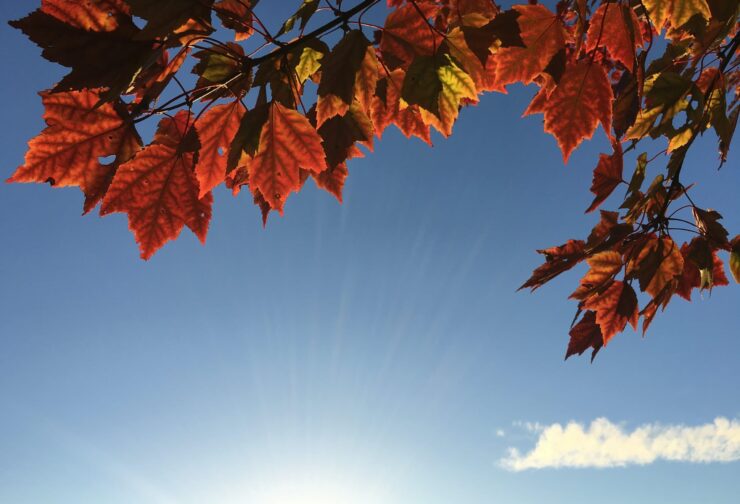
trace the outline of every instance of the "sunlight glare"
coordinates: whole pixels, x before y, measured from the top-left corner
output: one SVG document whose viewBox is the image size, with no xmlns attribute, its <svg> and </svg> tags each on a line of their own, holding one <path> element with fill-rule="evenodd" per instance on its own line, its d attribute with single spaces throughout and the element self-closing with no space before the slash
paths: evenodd
<svg viewBox="0 0 740 504">
<path fill-rule="evenodd" d="M 357 481 L 343 479 L 334 474 L 321 474 L 313 473 L 297 477 L 293 476 L 280 481 L 275 481 L 270 485 L 264 487 L 257 500 L 258 504 L 376 504 L 382 501 L 371 485 L 364 485 Z"/>
</svg>

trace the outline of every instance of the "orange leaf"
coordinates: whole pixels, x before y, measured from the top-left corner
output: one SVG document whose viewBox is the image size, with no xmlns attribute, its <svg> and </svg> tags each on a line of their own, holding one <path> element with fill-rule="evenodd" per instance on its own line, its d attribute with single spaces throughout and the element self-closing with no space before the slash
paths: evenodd
<svg viewBox="0 0 740 504">
<path fill-rule="evenodd" d="M 661 307 L 664 311 L 674 292 L 674 291 L 671 285 L 666 285 L 657 296 L 650 300 L 650 301 L 640 313 L 643 317 L 643 336 L 644 336 L 652 321 L 657 313 L 658 308 Z"/>
<path fill-rule="evenodd" d="M 361 65 L 355 77 L 354 96 L 362 107 L 364 112 L 369 115 L 372 105 L 372 100 L 376 89 L 379 76 L 379 62 L 377 58 L 375 49 L 370 44 L 367 49 Z"/>
<path fill-rule="evenodd" d="M 698 288 L 700 285 L 700 272 L 694 261 L 689 258 L 691 251 L 691 247 L 688 243 L 684 243 L 680 250 L 684 260 L 683 270 L 677 286 L 676 293 L 680 296 L 688 301 L 691 301 L 691 293 L 694 288 Z"/>
<path fill-rule="evenodd" d="M 545 6 L 539 5 L 517 5 L 512 8 L 520 14 L 517 19 L 520 29 L 520 35 L 525 47 L 505 47 L 498 50 L 493 57 L 496 63 L 495 76 L 497 87 L 518 82 L 528 84 L 544 70 L 553 58 L 565 46 L 565 39 L 563 26 L 559 18 Z"/>
<path fill-rule="evenodd" d="M 118 27 L 121 16 L 128 16 L 130 9 L 124 0 L 102 0 L 81 2 L 77 0 L 42 0 L 40 10 L 74 27 L 96 32 L 113 31 Z"/>
<path fill-rule="evenodd" d="M 590 190 L 595 196 L 594 200 L 586 211 L 587 213 L 596 209 L 614 190 L 622 181 L 623 163 L 623 158 L 621 144 L 615 141 L 614 145 L 615 151 L 612 155 L 600 154 L 599 162 L 593 173 L 593 180 Z"/>
<path fill-rule="evenodd" d="M 270 106 L 267 121 L 262 129 L 258 150 L 252 161 L 248 165 L 250 188 L 259 190 L 272 208 L 277 210 L 282 214 L 284 202 L 291 192 L 299 190 L 301 186 L 300 167 L 318 174 L 327 168 L 320 136 L 305 116 L 295 110 L 287 108 L 274 101 Z"/>
<path fill-rule="evenodd" d="M 606 71 L 602 65 L 585 60 L 568 66 L 559 83 L 542 107 L 545 118 L 544 129 L 555 136 L 562 151 L 565 163 L 574 149 L 585 139 L 590 139 L 600 122 L 606 132 L 610 134 L 613 94 Z"/>
<path fill-rule="evenodd" d="M 129 146 L 132 137 L 138 138 L 132 126 L 127 125 L 112 103 L 106 103 L 96 106 L 100 98 L 96 91 L 86 90 L 60 93 L 45 92 L 41 94 L 45 110 L 44 116 L 47 126 L 40 135 L 30 141 L 24 164 L 9 178 L 7 182 L 47 182 L 57 187 L 78 186 L 89 196 L 97 192 L 111 165 L 104 165 L 98 160 L 102 157 L 124 154 L 130 157 Z M 90 208 L 94 207 L 98 199 L 93 197 L 94 202 Z"/>
<path fill-rule="evenodd" d="M 175 239 L 186 224 L 203 243 L 206 237 L 211 214 L 212 197 L 210 193 L 199 199 L 199 187 L 194 171 L 194 153 L 167 143 L 152 143 L 138 153 L 133 159 L 119 168 L 103 200 L 102 216 L 113 212 L 124 212 L 128 214 L 130 228 L 139 244 L 142 258 L 148 259 L 167 241 Z M 176 131 L 178 126 L 165 124 L 160 130 L 168 132 Z M 163 123 L 176 122 L 168 118 Z M 186 110 L 177 115 L 187 114 Z M 168 138 L 163 134 L 160 138 Z"/>
<path fill-rule="evenodd" d="M 640 289 L 647 292 L 655 298 L 669 282 L 677 281 L 684 270 L 684 262 L 683 257 L 678 247 L 670 237 L 666 236 L 661 238 L 653 237 L 643 244 L 637 253 L 637 257 L 631 260 L 628 265 L 627 273 L 630 278 L 639 278 Z"/>
<path fill-rule="evenodd" d="M 201 145 L 198 161 L 195 168 L 200 188 L 199 196 L 202 197 L 225 179 L 228 150 L 237 131 L 244 113 L 244 108 L 238 99 L 229 104 L 217 105 L 211 108 L 199 118 L 196 124 L 198 135 Z"/>
<path fill-rule="evenodd" d="M 613 59 L 619 61 L 628 69 L 632 71 L 634 67 L 635 57 L 635 48 L 641 46 L 643 42 L 639 21 L 635 13 L 629 6 L 616 3 L 603 3 L 592 15 L 587 36 L 586 49 L 589 53 L 598 47 L 605 47 Z"/>
<path fill-rule="evenodd" d="M 604 345 L 607 345 L 613 336 L 622 331 L 628 322 L 636 329 L 638 320 L 638 307 L 636 294 L 630 285 L 619 281 L 614 281 L 605 291 L 586 300 L 583 306 L 596 312 L 596 320 L 602 331 Z"/>
<path fill-rule="evenodd" d="M 342 192 L 348 173 L 346 163 L 342 163 L 332 168 L 329 168 L 317 174 L 315 173 L 311 173 L 318 187 L 320 187 L 336 197 L 339 202 L 342 203 Z"/>
<path fill-rule="evenodd" d="M 102 165 L 88 176 L 86 176 L 86 183 L 84 188 L 85 198 L 83 213 L 86 214 L 92 210 L 104 197 L 120 165 L 132 159 L 142 147 L 142 141 L 132 124 L 126 128 L 123 136 L 119 144 L 115 159 L 110 163 Z"/>
<path fill-rule="evenodd" d="M 415 5 L 408 3 L 391 12 L 386 19 L 380 44 L 380 49 L 386 61 L 394 67 L 399 66 L 407 67 L 413 60 L 415 56 L 431 56 L 443 41 L 442 36 L 429 25 L 427 20 L 435 15 L 439 9 L 439 6 L 419 3 Z"/>
<path fill-rule="evenodd" d="M 461 25 L 472 24 L 466 21 L 490 20 L 495 16 L 498 10 L 494 3 L 490 0 L 450 0 L 448 19 L 449 24 L 459 24 Z"/>
<path fill-rule="evenodd" d="M 395 124 L 406 137 L 416 136 L 431 146 L 430 127 L 422 119 L 418 105 L 407 106 L 404 110 L 400 108 L 400 97 L 401 87 L 405 77 L 405 72 L 401 69 L 396 69 L 387 77 L 379 81 L 378 89 L 383 91 L 384 96 L 379 96 L 377 91 L 372 103 L 371 116 L 376 133 L 380 139 L 385 128 L 391 124 Z"/>
<path fill-rule="evenodd" d="M 622 255 L 618 252 L 614 251 L 606 251 L 595 254 L 587 259 L 590 269 L 582 279 L 578 288 L 569 298 L 583 300 L 597 290 L 605 285 L 619 272 L 623 265 Z"/>
<path fill-rule="evenodd" d="M 532 275 L 518 290 L 529 288 L 533 291 L 558 275 L 572 268 L 585 258 L 585 243 L 580 240 L 570 240 L 563 245 L 536 251 L 539 253 L 545 255 L 546 262 L 535 270 Z"/>
<path fill-rule="evenodd" d="M 190 50 L 188 46 L 177 52 L 174 57 L 170 60 L 168 51 L 163 51 L 160 56 L 159 61 L 141 72 L 136 78 L 132 85 L 138 98 L 141 103 L 148 103 L 158 97 L 171 81 L 186 59 Z"/>
<path fill-rule="evenodd" d="M 377 79 L 377 61 L 372 47 L 361 31 L 357 30 L 352 30 L 345 35 L 329 54 L 323 57 L 321 61 L 321 80 L 318 88 L 317 115 L 317 126 L 319 127 L 328 119 L 336 115 L 344 115 L 353 101 L 357 91 L 360 90 L 363 105 L 368 103 L 375 89 L 375 83 Z M 367 82 L 361 80 L 366 78 Z"/>
<path fill-rule="evenodd" d="M 252 0 L 219 0 L 213 6 L 213 8 L 220 19 L 224 27 L 232 29 L 235 33 L 235 40 L 239 41 L 247 39 L 253 32 L 252 8 L 254 7 Z"/>
</svg>

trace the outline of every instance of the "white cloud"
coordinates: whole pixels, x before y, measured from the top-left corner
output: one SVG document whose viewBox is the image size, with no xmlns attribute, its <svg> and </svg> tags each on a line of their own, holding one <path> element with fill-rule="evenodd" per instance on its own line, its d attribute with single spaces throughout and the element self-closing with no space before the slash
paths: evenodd
<svg viewBox="0 0 740 504">
<path fill-rule="evenodd" d="M 499 437 L 505 437 L 505 431 L 502 429 L 497 429 L 496 432 L 496 436 Z"/>
<path fill-rule="evenodd" d="M 572 422 L 564 426 L 556 423 L 548 426 L 533 424 L 522 424 L 526 429 L 539 435 L 536 445 L 530 452 L 523 454 L 514 448 L 509 448 L 509 455 L 500 461 L 501 467 L 514 471 L 533 469 L 569 467 L 588 468 L 622 467 L 629 465 L 645 465 L 660 460 L 701 463 L 718 462 L 730 462 L 740 460 L 740 421 L 719 417 L 711 423 L 695 426 L 648 424 L 642 425 L 629 432 L 605 418 L 596 419 L 587 427 L 583 424 Z"/>
</svg>

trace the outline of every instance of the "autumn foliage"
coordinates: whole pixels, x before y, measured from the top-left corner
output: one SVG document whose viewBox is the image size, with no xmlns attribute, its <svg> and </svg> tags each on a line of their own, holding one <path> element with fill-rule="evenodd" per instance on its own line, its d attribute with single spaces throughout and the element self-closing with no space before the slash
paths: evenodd
<svg viewBox="0 0 740 504">
<path fill-rule="evenodd" d="M 676 295 L 690 300 L 694 289 L 707 290 L 729 283 L 724 262 L 740 283 L 740 236 L 731 239 L 718 212 L 692 200 L 690 186 L 681 177 L 684 160 L 696 138 L 711 129 L 718 140 L 719 166 L 726 161 L 740 110 L 740 61 L 738 57 L 740 0 L 563 0 L 549 7 L 535 2 L 504 7 L 489 0 L 415 0 L 297 1 L 296 12 L 279 27 L 266 27 L 258 14 L 268 1 L 246 0 L 41 0 L 41 7 L 12 24 L 43 49 L 43 57 L 70 70 L 52 89 L 41 92 L 47 127 L 30 142 L 26 159 L 8 181 L 47 183 L 57 187 L 78 186 L 85 193 L 84 211 L 124 212 L 145 260 L 186 227 L 205 242 L 211 216 L 212 190 L 223 182 L 235 194 L 246 189 L 266 220 L 271 211 L 283 212 L 287 198 L 310 179 L 341 201 L 348 160 L 365 154 L 389 126 L 431 144 L 432 129 L 448 137 L 462 108 L 476 105 L 484 92 L 501 92 L 515 83 L 539 88 L 524 114 L 543 114 L 544 131 L 554 136 L 565 160 L 601 127 L 613 148 L 594 161 L 591 213 L 622 187 L 617 211 L 601 210 L 598 222 L 587 238 L 540 250 L 545 261 L 521 287 L 534 290 L 580 263 L 588 269 L 571 296 L 578 304 L 566 356 L 592 350 L 592 357 L 628 325 L 643 332 Z M 664 151 L 650 157 L 640 149 L 643 139 L 663 139 Z M 141 121 L 158 120 L 157 132 L 146 142 L 137 131 Z M 372 8 L 388 14 L 382 26 L 364 21 Z M 687 243 L 676 242 L 676 232 L 693 234 Z"/>
</svg>

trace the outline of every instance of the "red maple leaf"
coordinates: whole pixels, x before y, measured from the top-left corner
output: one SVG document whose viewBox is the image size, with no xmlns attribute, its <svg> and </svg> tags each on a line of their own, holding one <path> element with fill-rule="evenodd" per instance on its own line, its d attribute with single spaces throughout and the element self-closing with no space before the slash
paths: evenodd
<svg viewBox="0 0 740 504">
<path fill-rule="evenodd" d="M 589 60 L 584 60 L 577 63 L 569 65 L 558 84 L 537 112 L 543 112 L 545 117 L 544 129 L 555 137 L 563 153 L 564 162 L 567 162 L 572 151 L 585 139 L 590 139 L 600 122 L 606 132 L 610 135 L 613 96 L 611 86 L 604 67 Z"/>
<path fill-rule="evenodd" d="M 81 2 L 77 0 L 42 0 L 40 11 L 49 14 L 73 27 L 95 32 L 112 31 L 116 29 L 122 16 L 128 17 L 131 9 L 124 0 L 98 0 Z"/>
<path fill-rule="evenodd" d="M 623 165 L 623 157 L 621 145 L 615 141 L 614 146 L 615 151 L 612 155 L 600 154 L 599 162 L 593 173 L 593 180 L 590 190 L 595 196 L 594 200 L 586 211 L 587 213 L 592 211 L 599 207 L 622 181 Z"/>
<path fill-rule="evenodd" d="M 343 201 L 342 192 L 346 179 L 348 175 L 348 171 L 346 163 L 342 163 L 332 168 L 329 168 L 319 173 L 311 173 L 318 187 L 323 189 L 335 196 L 340 203 Z"/>
<path fill-rule="evenodd" d="M 643 44 L 643 40 L 639 21 L 633 9 L 628 6 L 615 3 L 604 3 L 593 13 L 587 35 L 586 50 L 590 52 L 598 47 L 605 47 L 613 59 L 619 61 L 629 70 L 633 71 L 636 54 L 636 48 Z"/>
<path fill-rule="evenodd" d="M 160 124 L 160 129 L 153 143 L 143 149 L 133 159 L 119 167 L 103 200 L 101 214 L 105 215 L 114 212 L 124 212 L 128 214 L 130 228 L 139 244 L 142 258 L 149 259 L 165 242 L 177 238 L 183 227 L 188 226 L 203 243 L 206 237 L 211 214 L 212 194 L 199 198 L 199 186 L 194 170 L 194 153 L 192 149 L 192 140 L 185 135 L 181 135 L 179 143 L 172 142 L 176 135 L 180 134 L 187 111 L 182 111 L 175 119 L 165 118 Z"/>
<path fill-rule="evenodd" d="M 608 344 L 612 337 L 623 330 L 629 322 L 636 330 L 638 321 L 638 307 L 636 294 L 630 285 L 620 281 L 614 281 L 606 290 L 586 300 L 583 305 L 585 309 L 596 311 L 596 321 L 601 329 L 604 345 Z"/>
<path fill-rule="evenodd" d="M 197 120 L 196 126 L 201 146 L 197 163 L 195 169 L 200 187 L 200 198 L 226 179 L 228 150 L 237 131 L 244 113 L 244 108 L 239 100 L 235 100 L 231 103 L 213 106 Z"/>
<path fill-rule="evenodd" d="M 92 90 L 59 93 L 43 92 L 41 96 L 45 111 L 44 116 L 47 126 L 40 135 L 30 141 L 24 164 L 17 169 L 7 182 L 47 182 L 56 187 L 79 186 L 86 195 L 85 212 L 89 211 L 99 200 L 101 188 L 116 166 L 130 158 L 138 148 L 140 141 L 132 125 L 124 120 L 119 111 L 126 112 L 110 103 L 98 104 L 100 100 L 99 92 Z M 103 165 L 99 158 L 117 156 L 113 163 Z"/>
<path fill-rule="evenodd" d="M 267 121 L 262 129 L 257 153 L 248 165 L 250 189 L 258 189 L 272 208 L 282 213 L 284 203 L 289 194 L 300 189 L 301 185 L 300 168 L 318 173 L 326 169 L 325 155 L 321 142 L 321 138 L 305 116 L 293 109 L 289 109 L 274 101 L 270 107 Z"/>
<path fill-rule="evenodd" d="M 520 35 L 525 47 L 504 47 L 494 54 L 496 83 L 498 87 L 518 82 L 528 84 L 543 72 L 553 58 L 565 46 L 565 37 L 562 23 L 558 17 L 546 7 L 539 5 L 517 5 L 512 8 L 520 14 L 517 19 L 520 29 Z"/>
<path fill-rule="evenodd" d="M 401 109 L 401 89 L 406 73 L 401 69 L 396 69 L 380 82 L 384 87 L 384 97 L 376 95 L 373 99 L 371 113 L 372 120 L 376 135 L 380 138 L 385 128 L 392 124 L 396 125 L 406 137 L 416 136 L 431 146 L 431 134 L 429 125 L 422 119 L 418 105 L 411 105 Z"/>
<path fill-rule="evenodd" d="M 239 41 L 247 39 L 253 32 L 252 8 L 256 1 L 250 0 L 219 0 L 213 6 L 214 10 L 224 26 L 235 31 L 235 40 Z"/>
<path fill-rule="evenodd" d="M 436 5 L 417 3 L 408 3 L 401 6 L 389 14 L 385 23 L 379 48 L 388 62 L 397 62 L 404 66 L 408 66 L 417 55 L 426 56 L 432 56 L 443 40 L 442 36 L 428 24 L 427 20 L 435 15 L 440 8 Z"/>
</svg>

